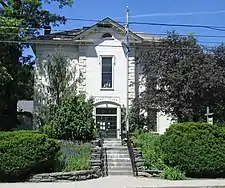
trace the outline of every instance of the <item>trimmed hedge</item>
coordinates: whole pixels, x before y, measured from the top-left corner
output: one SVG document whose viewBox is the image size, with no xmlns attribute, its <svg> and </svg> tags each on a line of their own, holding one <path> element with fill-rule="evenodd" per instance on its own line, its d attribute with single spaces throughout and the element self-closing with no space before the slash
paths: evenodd
<svg viewBox="0 0 225 188">
<path fill-rule="evenodd" d="M 187 177 L 223 177 L 225 174 L 225 128 L 218 126 L 205 123 L 182 123 L 172 125 L 161 138 L 162 156 L 164 163 L 170 167 L 175 167 L 186 173 Z"/>
<path fill-rule="evenodd" d="M 16 131 L 14 132 L 0 132 L 0 181 L 3 182 L 7 181 L 10 182 L 20 181 L 24 181 L 32 175 L 35 174 L 45 172 L 52 172 L 57 164 L 59 155 L 60 147 L 59 143 L 52 139 L 48 139 L 46 135 L 35 132 L 27 131 Z"/>
</svg>

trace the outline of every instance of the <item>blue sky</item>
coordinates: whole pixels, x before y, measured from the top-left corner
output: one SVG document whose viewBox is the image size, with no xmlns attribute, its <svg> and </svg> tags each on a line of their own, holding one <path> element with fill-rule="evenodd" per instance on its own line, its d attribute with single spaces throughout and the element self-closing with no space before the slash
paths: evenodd
<svg viewBox="0 0 225 188">
<path fill-rule="evenodd" d="M 64 16 L 68 18 L 98 19 L 102 19 L 106 17 L 110 17 L 116 21 L 125 21 L 125 14 L 126 6 L 129 6 L 130 12 L 130 21 L 165 23 L 185 24 L 204 25 L 212 25 L 225 26 L 225 0 L 116 0 L 112 1 L 100 0 L 74 0 L 74 4 L 71 8 L 67 7 L 59 10 L 56 4 L 45 5 L 44 8 L 48 9 L 53 12 Z M 165 34 L 166 31 L 174 29 L 181 34 L 193 33 L 197 35 L 220 35 L 225 36 L 225 32 L 225 31 L 218 31 L 200 28 L 169 27 L 140 25 L 130 25 L 130 29 L 134 31 L 151 33 L 156 34 Z M 77 28 L 94 24 L 94 22 L 75 21 L 69 20 L 66 24 L 52 29 L 65 30 Z M 216 42 L 225 42 L 225 37 L 220 38 L 199 38 L 199 41 L 208 42 L 210 46 Z M 186 13 L 192 13 L 192 15 L 179 15 L 179 13 L 185 14 Z M 152 14 L 144 17 L 138 16 L 144 14 Z"/>
<path fill-rule="evenodd" d="M 214 25 L 225 26 L 225 0 L 138 0 L 116 0 L 112 1 L 100 0 L 75 0 L 72 8 L 67 8 L 60 10 L 54 4 L 44 6 L 53 12 L 63 15 L 69 18 L 99 19 L 107 17 L 111 17 L 117 21 L 125 21 L 125 9 L 128 4 L 130 11 L 130 21 L 150 22 L 165 23 L 187 24 L 208 25 Z M 146 32 L 155 34 L 159 33 L 160 34 L 164 33 L 168 30 L 176 29 L 179 33 L 183 34 L 187 34 L 191 32 L 201 35 L 225 35 L 225 31 L 222 32 L 213 30 L 198 28 L 193 28 L 163 27 L 157 26 L 135 25 L 131 25 L 130 29 L 135 31 Z M 66 22 L 68 23 L 57 28 L 58 29 L 70 29 L 77 28 L 94 24 L 94 22 L 75 21 L 71 21 Z M 223 38 L 200 38 L 199 40 L 208 42 L 216 42 L 225 41 L 225 37 Z M 142 15 L 145 14 L 157 14 L 153 15 L 144 17 L 131 17 L 138 15 Z M 193 15 L 173 15 L 177 13 L 193 13 Z M 161 15 L 156 13 L 173 14 L 171 15 Z M 194 14 L 197 13 L 201 13 L 203 12 L 209 12 L 204 14 Z M 220 12 L 218 13 L 211 13 L 213 12 Z"/>
</svg>

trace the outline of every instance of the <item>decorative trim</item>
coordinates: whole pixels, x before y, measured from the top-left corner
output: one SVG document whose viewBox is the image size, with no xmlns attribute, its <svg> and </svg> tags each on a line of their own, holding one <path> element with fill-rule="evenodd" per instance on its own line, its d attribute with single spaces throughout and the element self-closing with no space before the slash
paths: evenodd
<svg viewBox="0 0 225 188">
<path fill-rule="evenodd" d="M 98 96 L 94 97 L 94 103 L 105 102 L 109 102 L 118 103 L 116 104 L 120 105 L 120 97 L 105 96 Z"/>
<path fill-rule="evenodd" d="M 114 91 L 114 88 L 101 88 L 100 91 Z"/>
</svg>

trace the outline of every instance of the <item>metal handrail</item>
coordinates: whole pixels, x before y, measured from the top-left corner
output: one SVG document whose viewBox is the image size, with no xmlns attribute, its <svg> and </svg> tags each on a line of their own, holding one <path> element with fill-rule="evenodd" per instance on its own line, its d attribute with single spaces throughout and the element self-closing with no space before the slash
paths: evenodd
<svg viewBox="0 0 225 188">
<path fill-rule="evenodd" d="M 101 146 L 100 152 L 100 156 L 101 168 L 102 176 L 104 177 L 105 176 L 104 163 L 104 149 L 103 145 L 104 141 L 104 139 L 101 135 L 100 140 L 100 148 Z"/>
<path fill-rule="evenodd" d="M 105 148 L 105 175 L 108 176 L 108 163 L 107 152 L 107 148 Z"/>
<path fill-rule="evenodd" d="M 131 143 L 129 132 L 127 134 L 127 145 L 130 158 L 132 167 L 133 174 L 134 176 L 138 176 L 138 172 L 135 160 L 135 158 L 132 144 Z"/>
<path fill-rule="evenodd" d="M 102 175 L 103 177 L 108 176 L 108 163 L 107 154 L 107 150 L 106 146 L 104 149 L 104 136 L 103 138 L 102 134 L 100 134 L 100 146 L 101 148 L 100 153 L 101 169 Z"/>
</svg>

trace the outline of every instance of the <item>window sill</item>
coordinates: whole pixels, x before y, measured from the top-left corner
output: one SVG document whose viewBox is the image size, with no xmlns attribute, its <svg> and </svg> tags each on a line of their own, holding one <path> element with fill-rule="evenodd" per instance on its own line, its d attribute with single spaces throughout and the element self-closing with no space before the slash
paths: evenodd
<svg viewBox="0 0 225 188">
<path fill-rule="evenodd" d="M 114 89 L 112 88 L 101 88 L 100 91 L 114 91 Z"/>
</svg>

